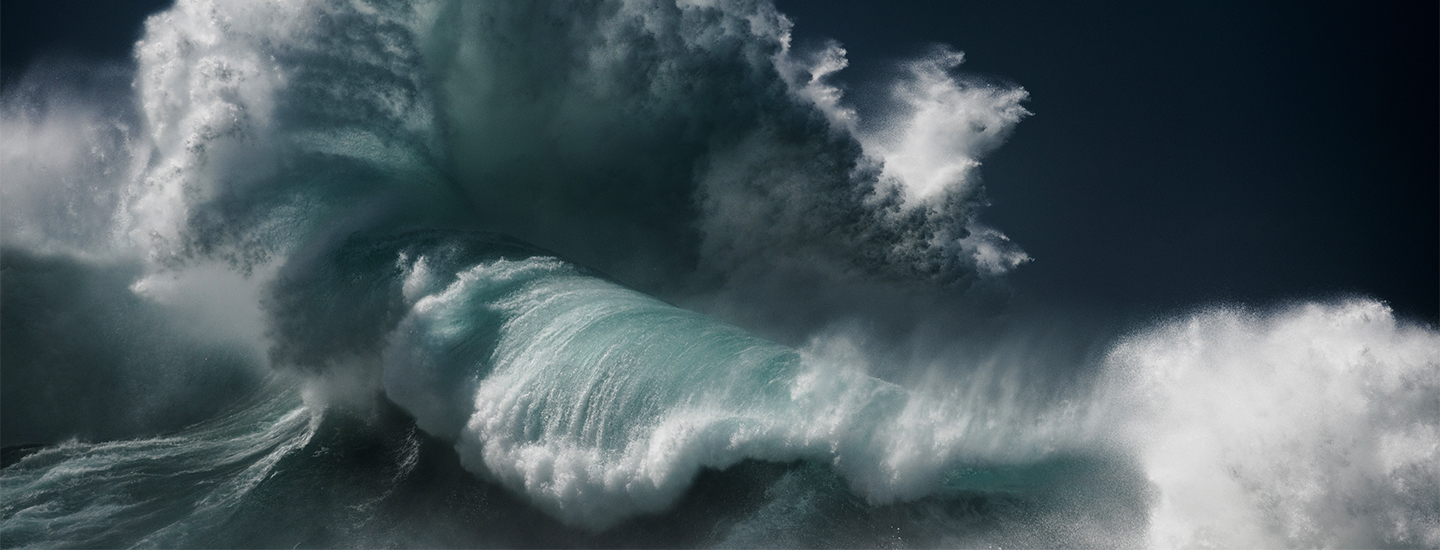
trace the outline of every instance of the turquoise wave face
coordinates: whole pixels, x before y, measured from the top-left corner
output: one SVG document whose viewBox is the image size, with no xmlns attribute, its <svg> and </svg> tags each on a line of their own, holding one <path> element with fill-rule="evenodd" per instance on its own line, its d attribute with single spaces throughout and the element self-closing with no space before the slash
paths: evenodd
<svg viewBox="0 0 1440 550">
<path fill-rule="evenodd" d="M 863 361 L 817 348 L 800 351 L 771 342 L 701 314 L 681 309 L 537 250 L 488 234 L 426 231 L 379 239 L 354 239 L 326 256 L 292 266 L 282 277 L 272 311 L 276 326 L 295 327 L 282 333 L 278 357 L 324 378 L 375 379 L 387 398 L 414 416 L 419 428 L 454 445 L 462 464 L 480 476 L 497 480 L 567 523 L 595 529 L 671 507 L 704 468 L 723 469 L 746 460 L 825 463 L 866 500 L 881 503 L 930 495 L 957 467 L 990 464 L 1030 464 L 1072 449 L 1056 431 L 1084 432 L 1072 419 L 1034 417 L 1041 428 L 1007 435 L 1003 415 L 982 409 L 986 402 L 920 394 L 867 375 Z"/>
<path fill-rule="evenodd" d="M 806 441 L 793 430 L 799 402 L 791 397 L 802 366 L 799 354 L 693 312 L 682 310 L 605 280 L 587 276 L 557 259 L 540 257 L 480 264 L 463 271 L 444 290 L 419 298 L 395 331 L 385 355 L 386 394 L 414 413 L 420 425 L 457 441 L 463 462 L 477 471 L 489 472 L 568 520 L 600 528 L 632 514 L 662 510 L 674 501 L 702 467 L 726 467 L 748 457 L 787 460 L 823 453 L 822 441 Z M 425 286 L 424 256 L 417 258 L 405 286 Z M 433 402 L 453 402 L 449 410 L 435 412 Z M 438 380 L 432 372 L 452 375 Z M 470 364 L 469 372 L 453 367 Z"/>
</svg>

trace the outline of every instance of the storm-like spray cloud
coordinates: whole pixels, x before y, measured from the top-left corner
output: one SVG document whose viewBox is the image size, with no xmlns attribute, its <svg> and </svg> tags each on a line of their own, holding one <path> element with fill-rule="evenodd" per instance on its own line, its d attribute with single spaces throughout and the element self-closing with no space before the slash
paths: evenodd
<svg viewBox="0 0 1440 550">
<path fill-rule="evenodd" d="M 958 63 L 957 53 L 915 63 L 897 87 L 895 116 L 877 133 L 860 135 L 838 91 L 822 80 L 845 63 L 838 47 L 808 59 L 790 50 L 790 22 L 767 2 L 654 2 L 465 5 L 451 6 L 436 35 L 456 40 L 433 48 L 456 51 L 431 61 L 440 79 L 455 173 L 491 227 L 557 250 L 647 288 L 662 289 L 679 279 L 732 279 L 761 269 L 777 277 L 796 270 L 902 281 L 947 282 L 1006 271 L 1024 258 L 995 232 L 971 232 L 971 216 L 982 198 L 970 168 L 1023 116 L 1021 89 L 996 91 L 963 85 L 945 72 Z M 938 145 L 920 143 L 928 137 L 944 137 Z"/>
<path fill-rule="evenodd" d="M 972 169 L 1024 114 L 1024 91 L 963 84 L 947 73 L 961 58 L 948 50 L 912 64 L 896 87 L 894 115 L 876 131 L 858 133 L 837 92 L 820 81 L 844 60 L 837 49 L 804 63 L 789 49 L 789 21 L 764 2 L 552 4 L 420 3 L 416 4 L 236 3 L 189 1 L 152 18 L 137 49 L 136 89 L 144 121 L 129 128 L 142 146 L 141 174 L 129 174 L 119 211 L 120 232 L 162 264 L 200 256 L 252 264 L 300 245 L 316 230 L 314 221 L 356 216 L 358 202 L 406 202 L 411 216 L 433 217 L 459 202 L 468 223 L 517 235 L 652 287 L 661 285 L 646 273 L 723 275 L 738 265 L 805 257 L 865 276 L 946 281 L 1002 272 L 1024 259 L 991 230 L 971 231 L 971 217 L 981 198 Z"/>
</svg>

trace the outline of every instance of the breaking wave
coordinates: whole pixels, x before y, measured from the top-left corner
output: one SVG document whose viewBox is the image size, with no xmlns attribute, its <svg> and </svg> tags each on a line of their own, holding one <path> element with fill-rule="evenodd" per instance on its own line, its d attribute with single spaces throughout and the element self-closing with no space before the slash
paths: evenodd
<svg viewBox="0 0 1440 550">
<path fill-rule="evenodd" d="M 474 2 L 182 2 L 148 20 L 132 66 L 39 66 L 6 92 L 3 104 L 3 408 L 0 538 L 19 546 L 1162 546 L 1440 546 L 1440 332 L 1396 318 L 1385 304 L 1364 298 L 1266 308 L 1218 306 L 1092 337 L 1045 336 L 1052 327 L 1024 317 L 998 330 L 1008 291 L 1003 276 L 1030 258 L 999 231 L 975 220 L 986 199 L 977 168 L 1025 116 L 1025 90 L 956 74 L 964 56 L 942 46 L 898 69 L 888 100 L 857 108 L 832 79 L 847 63 L 839 43 L 798 50 L 790 41 L 791 22 L 766 1 Z"/>
</svg>

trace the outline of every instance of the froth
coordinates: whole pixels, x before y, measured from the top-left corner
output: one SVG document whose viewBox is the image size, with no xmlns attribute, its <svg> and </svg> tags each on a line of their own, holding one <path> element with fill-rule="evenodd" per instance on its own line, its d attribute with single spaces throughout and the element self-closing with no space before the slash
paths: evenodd
<svg viewBox="0 0 1440 550">
<path fill-rule="evenodd" d="M 1358 300 L 1332 304 L 1302 304 L 1272 314 L 1218 307 L 1124 339 L 1113 350 L 1109 362 L 1129 406 L 1127 430 L 1159 497 L 1151 516 L 1151 544 L 1162 547 L 1227 546 L 1297 546 L 1346 547 L 1440 543 L 1440 397 L 1440 334 L 1397 321 L 1388 307 L 1375 301 Z"/>
</svg>

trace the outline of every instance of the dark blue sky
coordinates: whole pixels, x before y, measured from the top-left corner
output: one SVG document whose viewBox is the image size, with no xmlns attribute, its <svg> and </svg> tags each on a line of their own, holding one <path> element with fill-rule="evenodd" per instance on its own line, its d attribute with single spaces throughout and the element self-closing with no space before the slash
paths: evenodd
<svg viewBox="0 0 1440 550">
<path fill-rule="evenodd" d="M 1122 0 L 1080 5 L 1073 3 L 997 1 L 907 3 L 781 0 L 778 5 L 796 21 L 799 42 L 836 38 L 848 48 L 853 66 L 842 74 L 857 101 L 890 61 L 915 55 L 934 43 L 947 43 L 968 54 L 964 71 L 1011 81 L 1030 90 L 1033 116 L 1021 123 L 1011 142 L 987 159 L 982 170 L 993 204 L 981 218 L 1005 232 L 1037 259 L 1012 275 L 1021 299 L 1131 312 L 1161 311 L 1222 301 L 1260 303 L 1361 293 L 1388 300 L 1402 315 L 1435 323 L 1440 317 L 1440 55 L 1436 2 L 1163 2 Z M 39 54 L 57 53 L 90 58 L 125 59 L 145 14 L 168 3 L 49 0 L 42 2 L 7 1 L 0 12 L 0 67 L 8 84 Z"/>
<path fill-rule="evenodd" d="M 967 53 L 963 70 L 1018 83 L 1031 92 L 1030 116 L 981 169 L 994 205 L 981 217 L 1004 231 L 1037 259 L 1013 275 L 1022 293 L 1131 310 L 1168 309 L 1222 301 L 1261 303 L 1362 292 L 1388 301 L 1403 315 L 1435 322 L 1440 305 L 1440 164 L 1437 11 L 1436 2 L 1161 2 L 1124 0 L 1093 3 L 996 1 L 898 3 L 780 0 L 781 9 L 793 17 L 800 42 L 822 36 L 838 39 L 849 49 L 856 91 L 863 94 L 866 73 L 938 41 Z"/>
</svg>

